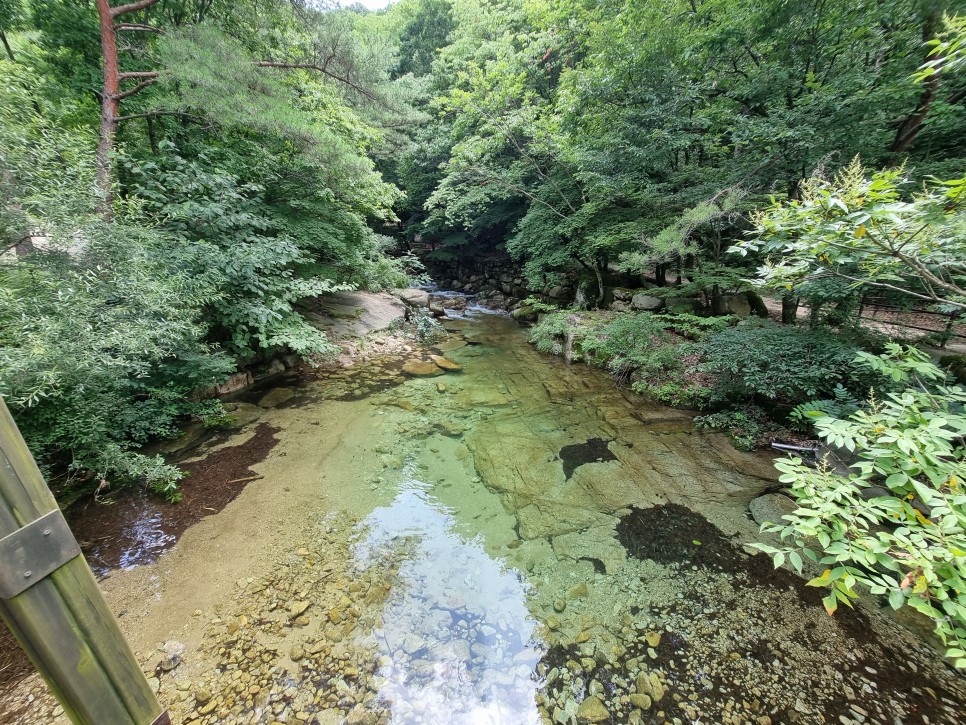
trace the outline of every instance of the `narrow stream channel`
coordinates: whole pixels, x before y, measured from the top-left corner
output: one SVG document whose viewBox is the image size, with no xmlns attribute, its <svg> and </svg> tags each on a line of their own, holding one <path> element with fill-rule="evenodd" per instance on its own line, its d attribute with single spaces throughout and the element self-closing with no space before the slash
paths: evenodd
<svg viewBox="0 0 966 725">
<path fill-rule="evenodd" d="M 873 597 L 858 610 L 827 617 L 818 602 L 821 594 L 742 547 L 759 536 L 746 511 L 748 501 L 774 485 L 767 457 L 735 452 L 723 437 L 695 432 L 686 413 L 655 406 L 619 389 L 601 372 L 542 356 L 527 343 L 524 329 L 507 317 L 479 312 L 447 323 L 450 336 L 433 350 L 463 367 L 436 377 L 403 377 L 399 355 L 299 382 L 287 400 L 221 446 L 238 445 L 256 424 L 270 423 L 279 441 L 239 499 L 210 521 L 235 516 L 224 535 L 251 542 L 252 572 L 215 593 L 157 587 L 158 604 L 130 627 L 153 647 L 159 637 L 186 642 L 186 650 L 154 674 L 175 723 L 437 723 L 458 725 L 556 723 L 961 723 L 966 705 L 966 683 L 936 653 L 882 613 Z M 206 542 L 188 534 L 157 566 L 168 574 L 117 572 L 105 580 L 115 602 L 142 596 L 145 582 L 208 571 L 215 582 L 223 552 L 215 529 Z M 299 494 L 282 519 L 278 502 Z"/>
</svg>

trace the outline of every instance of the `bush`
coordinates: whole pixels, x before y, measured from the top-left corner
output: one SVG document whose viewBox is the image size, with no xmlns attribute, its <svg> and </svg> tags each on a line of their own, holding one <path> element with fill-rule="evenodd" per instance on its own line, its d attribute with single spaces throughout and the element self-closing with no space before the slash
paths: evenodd
<svg viewBox="0 0 966 725">
<path fill-rule="evenodd" d="M 876 357 L 862 352 L 855 361 L 865 369 L 904 386 L 901 391 L 868 398 L 868 407 L 845 418 L 822 417 L 815 423 L 822 439 L 855 452 L 859 461 L 845 477 L 824 468 L 812 469 L 796 457 L 775 463 L 800 508 L 780 522 L 764 525 L 761 530 L 778 534 L 786 544 L 779 548 L 759 543 L 758 548 L 773 555 L 776 567 L 788 560 L 801 573 L 804 557 L 828 568 L 808 585 L 829 589 L 822 602 L 831 615 L 840 603 L 850 606 L 863 586 L 873 594 L 886 596 L 894 610 L 907 605 L 933 619 L 936 633 L 949 646 L 946 653 L 958 667 L 966 667 L 966 464 L 963 436 L 966 431 L 966 389 L 945 386 L 945 376 L 923 352 L 890 344 L 886 354 Z M 873 485 L 888 493 L 867 499 L 861 493 Z"/>
<path fill-rule="evenodd" d="M 848 381 L 849 389 L 864 395 L 868 388 L 869 376 L 859 375 L 854 362 L 858 347 L 850 341 L 830 331 L 809 329 L 754 320 L 750 320 L 732 329 L 725 330 L 710 337 L 705 342 L 701 369 L 717 378 L 712 399 L 724 403 L 747 402 L 759 398 L 790 406 L 818 398 L 831 398 L 837 382 Z"/>
<path fill-rule="evenodd" d="M 700 428 L 723 431 L 729 434 L 735 449 L 749 451 L 764 447 L 776 440 L 786 438 L 788 431 L 779 424 L 769 418 L 768 413 L 758 406 L 751 405 L 740 410 L 730 409 L 696 417 L 693 422 Z"/>
</svg>

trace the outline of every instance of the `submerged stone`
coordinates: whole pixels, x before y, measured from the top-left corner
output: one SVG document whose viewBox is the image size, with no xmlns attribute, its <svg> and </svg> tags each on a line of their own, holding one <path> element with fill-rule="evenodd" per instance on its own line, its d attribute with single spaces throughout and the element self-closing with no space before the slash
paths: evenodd
<svg viewBox="0 0 966 725">
<path fill-rule="evenodd" d="M 265 408 L 274 407 L 291 399 L 295 394 L 294 389 L 283 387 L 273 389 L 263 396 L 258 402 L 259 406 Z"/>
<path fill-rule="evenodd" d="M 462 366 L 455 362 L 439 355 L 432 355 L 431 360 L 439 367 L 448 371 L 458 371 L 462 370 Z"/>
<path fill-rule="evenodd" d="M 772 493 L 761 496 L 753 500 L 749 505 L 749 511 L 756 522 L 760 525 L 766 523 L 781 524 L 785 522 L 781 519 L 784 515 L 793 513 L 798 507 L 794 500 L 783 494 Z"/>
<path fill-rule="evenodd" d="M 433 362 L 420 360 L 410 360 L 405 363 L 402 368 L 403 373 L 415 377 L 434 376 L 442 374 L 444 371 Z"/>
</svg>

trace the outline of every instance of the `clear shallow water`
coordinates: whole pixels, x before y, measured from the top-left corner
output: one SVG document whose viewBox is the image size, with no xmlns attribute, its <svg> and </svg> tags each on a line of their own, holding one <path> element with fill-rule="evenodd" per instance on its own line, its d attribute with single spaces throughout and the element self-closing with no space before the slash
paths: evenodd
<svg viewBox="0 0 966 725">
<path fill-rule="evenodd" d="M 388 705 L 393 723 L 442 722 L 458 724 L 539 723 L 535 702 L 538 680 L 535 669 L 546 648 L 536 635 L 537 623 L 527 608 L 527 585 L 518 572 L 486 553 L 480 536 L 470 538 L 455 531 L 453 511 L 436 500 L 429 485 L 408 477 L 389 506 L 378 508 L 359 525 L 366 532 L 353 550 L 358 564 L 363 567 L 386 557 L 386 549 L 405 552 L 391 593 L 383 608 L 382 625 L 372 635 L 383 662 L 376 673 L 385 680 L 376 695 Z"/>
</svg>

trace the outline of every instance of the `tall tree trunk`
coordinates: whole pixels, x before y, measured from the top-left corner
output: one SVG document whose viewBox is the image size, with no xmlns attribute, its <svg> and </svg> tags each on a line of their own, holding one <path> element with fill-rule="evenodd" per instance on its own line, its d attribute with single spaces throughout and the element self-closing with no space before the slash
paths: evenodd
<svg viewBox="0 0 966 725">
<path fill-rule="evenodd" d="M 103 88 L 101 94 L 101 114 L 98 144 L 96 154 L 96 177 L 98 190 L 100 196 L 98 210 L 106 221 L 113 220 L 113 173 L 111 156 L 118 124 L 120 96 L 120 76 L 117 51 L 116 32 L 114 26 L 114 14 L 108 0 L 95 0 L 99 17 L 103 72 Z"/>
<path fill-rule="evenodd" d="M 97 209 L 106 221 L 113 221 L 113 171 L 111 158 L 120 117 L 119 112 L 121 99 L 131 96 L 154 82 L 159 74 L 154 72 L 121 73 L 119 68 L 116 30 L 158 30 L 150 26 L 138 24 L 125 24 L 115 25 L 115 19 L 124 14 L 139 11 L 154 5 L 159 0 L 137 0 L 123 5 L 111 7 L 109 0 L 96 0 L 102 51 L 103 83 L 101 94 L 101 114 L 98 144 L 96 154 L 96 181 L 100 197 Z M 121 79 L 141 79 L 140 83 L 123 94 L 120 89 Z"/>
<path fill-rule="evenodd" d="M 605 296 L 605 283 L 603 275 L 603 268 L 606 267 L 606 263 L 602 264 L 599 263 L 594 265 L 594 270 L 598 285 L 598 294 L 595 306 L 599 308 L 603 303 Z"/>
<path fill-rule="evenodd" d="M 937 96 L 940 85 L 941 71 L 930 74 L 923 84 L 923 88 L 915 109 L 901 121 L 889 150 L 893 155 L 898 156 L 907 150 L 923 127 L 925 119 L 931 108 Z M 938 28 L 939 20 L 938 11 L 932 6 L 925 13 L 922 24 L 922 37 L 924 43 L 934 38 Z"/>
</svg>

